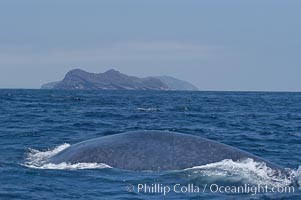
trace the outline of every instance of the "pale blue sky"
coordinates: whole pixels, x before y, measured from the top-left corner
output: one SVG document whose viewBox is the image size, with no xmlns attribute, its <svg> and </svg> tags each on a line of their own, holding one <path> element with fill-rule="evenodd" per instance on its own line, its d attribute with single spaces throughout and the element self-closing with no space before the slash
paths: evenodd
<svg viewBox="0 0 301 200">
<path fill-rule="evenodd" d="M 43 83 L 62 79 L 67 71 L 74 68 L 79 68 L 92 72 L 103 72 L 111 68 L 118 70 L 127 74 L 141 77 L 155 75 L 168 75 L 190 81 L 202 90 L 250 90 L 273 91 L 301 91 L 301 1 L 285 0 L 280 1 L 274 0 L 251 0 L 247 1 L 237 0 L 194 0 L 94 0 L 53 0 L 49 1 L 33 0 L 0 0 L 0 88 L 38 88 Z"/>
</svg>

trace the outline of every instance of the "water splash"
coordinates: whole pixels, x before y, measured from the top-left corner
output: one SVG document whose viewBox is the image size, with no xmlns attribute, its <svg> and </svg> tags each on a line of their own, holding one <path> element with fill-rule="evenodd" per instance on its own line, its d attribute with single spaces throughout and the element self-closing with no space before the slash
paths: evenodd
<svg viewBox="0 0 301 200">
<path fill-rule="evenodd" d="M 204 165 L 200 166 L 196 166 L 191 168 L 185 169 L 191 171 L 194 177 L 212 177 L 212 180 L 225 179 L 227 176 L 227 181 L 232 182 L 245 182 L 243 183 L 266 185 L 270 187 L 282 187 L 287 186 L 292 184 L 300 174 L 301 169 L 300 168 L 296 171 L 290 169 L 286 169 L 287 173 L 282 173 L 278 170 L 274 170 L 269 167 L 263 162 L 257 162 L 250 158 L 240 161 L 234 161 L 230 159 L 226 159 L 219 162 Z"/>
<path fill-rule="evenodd" d="M 301 190 L 301 165 L 300 165 L 297 170 L 292 170 L 292 173 L 294 177 L 294 179 L 296 183 L 299 187 L 299 190 Z"/>
<path fill-rule="evenodd" d="M 49 169 L 64 170 L 89 169 L 94 169 L 111 168 L 110 166 L 102 163 L 79 163 L 73 164 L 64 162 L 64 163 L 55 164 L 51 163 L 48 162 L 51 157 L 57 154 L 70 146 L 71 145 L 66 143 L 46 151 L 41 151 L 33 149 L 29 149 L 26 160 L 24 166 L 31 168 L 38 169 Z"/>
</svg>

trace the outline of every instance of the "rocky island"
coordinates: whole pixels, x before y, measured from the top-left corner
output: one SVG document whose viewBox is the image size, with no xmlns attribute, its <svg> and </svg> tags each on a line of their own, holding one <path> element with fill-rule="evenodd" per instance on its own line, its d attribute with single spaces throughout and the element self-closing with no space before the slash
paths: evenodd
<svg viewBox="0 0 301 200">
<path fill-rule="evenodd" d="M 73 69 L 67 73 L 62 81 L 55 82 L 49 83 L 42 85 L 41 89 L 55 89 L 78 90 L 198 90 L 198 88 L 191 84 L 191 83 L 167 76 L 149 77 L 141 78 L 133 76 L 129 76 L 113 69 L 107 71 L 103 73 L 90 73 L 80 69 Z"/>
</svg>

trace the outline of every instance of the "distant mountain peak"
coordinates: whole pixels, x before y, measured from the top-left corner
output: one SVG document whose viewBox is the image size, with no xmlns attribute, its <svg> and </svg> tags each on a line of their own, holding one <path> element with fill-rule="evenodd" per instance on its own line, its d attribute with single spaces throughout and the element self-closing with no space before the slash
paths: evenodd
<svg viewBox="0 0 301 200">
<path fill-rule="evenodd" d="M 79 69 L 73 69 L 68 72 L 66 74 L 64 79 L 66 79 L 73 76 L 83 76 L 89 72 L 86 72 L 86 71 Z"/>
<path fill-rule="evenodd" d="M 87 73 L 87 72 L 81 69 L 74 69 L 70 70 L 67 74 L 72 74 L 83 73 Z"/>
<path fill-rule="evenodd" d="M 120 72 L 114 69 L 110 69 L 105 72 L 103 73 L 106 74 L 120 74 Z"/>
<path fill-rule="evenodd" d="M 171 77 L 151 77 L 141 78 L 133 76 L 129 76 L 118 71 L 114 69 L 110 69 L 103 73 L 90 73 L 80 69 L 73 69 L 67 73 L 62 81 L 42 85 L 41 89 L 65 89 L 72 90 L 76 89 L 87 90 L 197 90 L 197 88 L 188 82 L 184 81 Z"/>
</svg>

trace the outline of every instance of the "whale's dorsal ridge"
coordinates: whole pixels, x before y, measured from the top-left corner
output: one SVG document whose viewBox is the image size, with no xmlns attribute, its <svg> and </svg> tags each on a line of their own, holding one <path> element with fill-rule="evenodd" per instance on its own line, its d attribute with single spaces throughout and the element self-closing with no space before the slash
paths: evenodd
<svg viewBox="0 0 301 200">
<path fill-rule="evenodd" d="M 282 168 L 254 155 L 230 146 L 197 136 L 169 131 L 153 130 L 144 130 L 142 131 L 132 131 L 95 138 L 72 145 L 66 149 L 51 158 L 49 162 L 57 164 L 62 162 L 75 163 L 103 163 L 112 167 L 129 170 L 173 170 L 184 169 L 221 161 L 225 159 L 231 159 L 235 161 L 251 158 L 260 162 L 264 162 L 269 166 L 273 168 L 283 170 Z"/>
</svg>

